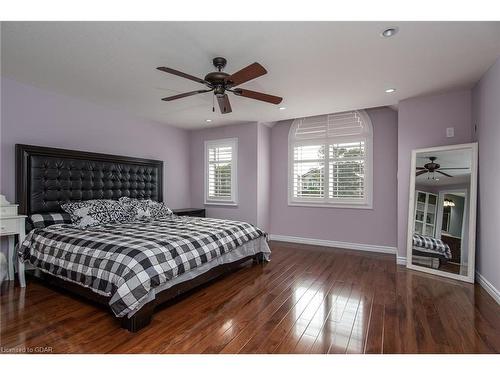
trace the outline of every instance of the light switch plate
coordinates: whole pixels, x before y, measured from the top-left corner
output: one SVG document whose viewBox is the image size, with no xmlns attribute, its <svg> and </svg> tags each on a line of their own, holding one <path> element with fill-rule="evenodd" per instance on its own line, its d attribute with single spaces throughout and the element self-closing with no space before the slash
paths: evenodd
<svg viewBox="0 0 500 375">
<path fill-rule="evenodd" d="M 454 127 L 448 127 L 450 128 L 446 128 L 446 137 L 451 138 L 449 137 L 454 137 Z"/>
</svg>

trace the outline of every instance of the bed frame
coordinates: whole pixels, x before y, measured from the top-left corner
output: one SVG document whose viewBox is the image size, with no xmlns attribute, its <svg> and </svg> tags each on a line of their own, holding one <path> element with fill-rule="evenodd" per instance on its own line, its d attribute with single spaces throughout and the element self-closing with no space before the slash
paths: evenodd
<svg viewBox="0 0 500 375">
<path fill-rule="evenodd" d="M 19 214 L 29 215 L 39 213 L 62 211 L 61 204 L 73 200 L 106 199 L 118 199 L 124 196 L 143 199 L 150 199 L 161 202 L 163 198 L 163 162 L 156 160 L 35 146 L 16 144 L 16 200 L 19 204 Z M 154 300 L 147 303 L 130 318 L 120 318 L 121 326 L 135 333 L 150 323 L 155 307 L 212 280 L 237 269 L 244 263 L 251 260 L 261 265 L 264 259 L 262 252 L 231 263 L 220 265 L 192 279 L 178 284 L 157 294 Z M 63 289 L 81 296 L 92 301 L 109 307 L 109 298 L 98 294 L 87 288 L 43 272 L 35 272 L 34 278 L 59 289 Z"/>
</svg>

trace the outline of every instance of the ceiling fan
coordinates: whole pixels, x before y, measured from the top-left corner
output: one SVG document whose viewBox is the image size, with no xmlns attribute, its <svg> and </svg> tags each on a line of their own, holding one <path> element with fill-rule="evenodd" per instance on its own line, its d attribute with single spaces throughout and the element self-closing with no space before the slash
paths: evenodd
<svg viewBox="0 0 500 375">
<path fill-rule="evenodd" d="M 255 62 L 231 75 L 222 71 L 228 61 L 222 57 L 217 57 L 213 59 L 213 64 L 218 71 L 209 73 L 203 79 L 166 67 L 157 67 L 158 70 L 204 84 L 208 89 L 197 90 L 163 98 L 164 101 L 170 101 L 199 94 L 213 91 L 218 103 L 222 114 L 224 114 L 232 112 L 231 106 L 227 92 L 231 92 L 236 95 L 266 102 L 274 104 L 278 104 L 282 101 L 281 97 L 271 95 L 263 93 L 235 87 L 268 73 L 259 63 Z"/>
<path fill-rule="evenodd" d="M 429 157 L 429 158 L 430 162 L 425 164 L 423 167 L 416 167 L 417 170 L 416 175 L 417 176 L 427 173 L 432 173 L 436 172 L 448 177 L 453 177 L 453 176 L 447 173 L 441 171 L 446 170 L 457 170 L 470 169 L 466 167 L 452 168 L 441 168 L 440 164 L 434 162 L 438 158 L 433 156 Z"/>
</svg>

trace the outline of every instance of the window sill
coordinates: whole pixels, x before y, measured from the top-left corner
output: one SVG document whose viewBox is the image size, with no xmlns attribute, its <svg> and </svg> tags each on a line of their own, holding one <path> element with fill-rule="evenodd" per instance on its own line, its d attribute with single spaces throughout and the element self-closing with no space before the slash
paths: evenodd
<svg viewBox="0 0 500 375">
<path fill-rule="evenodd" d="M 228 206 L 237 207 L 238 205 L 239 204 L 235 202 L 217 201 L 205 201 L 204 204 L 206 206 Z"/>
<path fill-rule="evenodd" d="M 372 210 L 373 210 L 373 205 L 369 204 L 329 204 L 320 203 L 304 202 L 288 202 L 288 206 L 306 207 L 329 208 L 357 209 Z"/>
</svg>

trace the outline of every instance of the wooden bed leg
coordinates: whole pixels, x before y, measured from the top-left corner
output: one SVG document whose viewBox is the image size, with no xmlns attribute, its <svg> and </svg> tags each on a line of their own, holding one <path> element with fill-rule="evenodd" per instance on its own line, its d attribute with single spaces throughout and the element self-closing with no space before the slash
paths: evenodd
<svg viewBox="0 0 500 375">
<path fill-rule="evenodd" d="M 264 264 L 265 262 L 264 256 L 263 253 L 259 253 L 254 256 L 253 261 L 254 264 Z"/>
<path fill-rule="evenodd" d="M 137 332 L 148 325 L 151 322 L 154 310 L 156 305 L 155 301 L 151 301 L 145 305 L 135 314 L 129 318 L 126 317 L 121 319 L 121 327 L 126 329 L 131 332 Z"/>
</svg>

